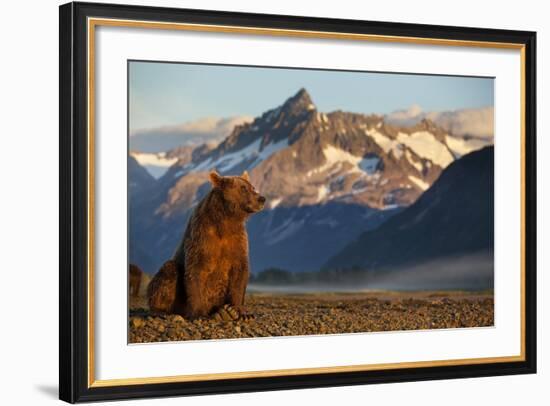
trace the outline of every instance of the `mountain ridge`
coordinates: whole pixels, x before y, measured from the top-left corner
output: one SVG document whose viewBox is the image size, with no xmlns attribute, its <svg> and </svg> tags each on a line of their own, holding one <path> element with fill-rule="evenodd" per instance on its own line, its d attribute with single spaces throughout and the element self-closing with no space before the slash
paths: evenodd
<svg viewBox="0 0 550 406">
<path fill-rule="evenodd" d="M 301 89 L 275 109 L 268 110 L 248 123 L 236 125 L 228 136 L 218 144 L 198 146 L 180 156 L 145 194 L 134 198 L 140 201 L 131 205 L 131 241 L 138 246 L 136 252 L 148 253 L 153 264 L 159 264 L 170 256 L 181 235 L 189 214 L 209 189 L 208 172 L 215 169 L 224 175 L 236 175 L 249 170 L 252 183 L 267 197 L 266 212 L 253 217 L 249 225 L 252 252 L 264 252 L 271 259 L 283 256 L 293 238 L 313 233 L 321 236 L 303 247 L 316 253 L 316 246 L 329 246 L 331 235 L 337 234 L 350 241 L 416 201 L 440 175 L 442 170 L 457 158 L 449 144 L 450 135 L 429 120 L 424 120 L 411 127 L 399 127 L 385 122 L 383 116 L 336 111 L 328 113 L 319 113 L 306 89 Z M 302 264 L 298 270 L 311 269 L 324 263 L 334 252 L 328 249 L 306 264 L 300 259 L 298 251 L 293 254 L 294 262 Z M 347 205 L 357 209 L 349 210 L 357 216 L 354 232 L 342 233 L 351 223 L 339 208 Z M 273 216 L 278 221 L 266 221 L 272 213 L 287 213 L 288 218 L 296 219 L 291 233 L 283 227 L 285 220 L 278 215 Z M 253 272 L 271 265 L 255 256 Z M 465 140 L 460 146 L 467 152 L 468 146 Z M 167 157 L 177 157 L 176 153 L 167 153 Z M 335 210 L 333 215 L 322 206 Z M 281 236 L 273 237 L 273 232 L 279 232 Z"/>
<path fill-rule="evenodd" d="M 397 267 L 412 266 L 423 261 L 431 261 L 441 258 L 483 252 L 492 252 L 494 241 L 494 147 L 487 147 L 469 154 L 449 165 L 432 187 L 412 205 L 390 219 L 375 230 L 363 233 L 338 254 L 327 261 L 325 268 L 348 268 L 357 267 L 367 270 L 382 270 Z"/>
</svg>

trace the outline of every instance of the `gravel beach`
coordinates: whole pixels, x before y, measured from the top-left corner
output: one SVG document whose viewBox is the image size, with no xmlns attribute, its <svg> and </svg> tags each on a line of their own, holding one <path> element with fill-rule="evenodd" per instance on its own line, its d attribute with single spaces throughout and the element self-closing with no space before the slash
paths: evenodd
<svg viewBox="0 0 550 406">
<path fill-rule="evenodd" d="M 428 292 L 414 293 L 392 292 L 371 292 L 367 293 L 329 293 L 283 294 L 254 293 L 247 295 L 246 304 L 248 311 L 256 317 L 252 321 L 216 321 L 212 319 L 201 319 L 190 321 L 178 315 L 150 315 L 144 298 L 132 298 L 130 302 L 129 333 L 129 343 L 138 343 L 208 339 L 218 339 L 350 333 L 388 331 L 492 326 L 494 322 L 494 304 L 492 292 L 482 293 L 454 292 Z"/>
</svg>

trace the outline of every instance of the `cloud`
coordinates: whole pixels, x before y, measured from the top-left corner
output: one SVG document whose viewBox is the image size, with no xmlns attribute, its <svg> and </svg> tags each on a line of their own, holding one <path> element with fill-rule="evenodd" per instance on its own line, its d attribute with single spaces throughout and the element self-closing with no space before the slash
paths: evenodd
<svg viewBox="0 0 550 406">
<path fill-rule="evenodd" d="M 389 123 L 400 126 L 411 126 L 417 123 L 423 119 L 429 119 L 450 133 L 459 136 L 468 135 L 483 138 L 493 138 L 494 134 L 494 107 L 486 107 L 474 109 L 464 109 L 451 111 L 435 112 L 423 112 L 419 105 L 413 105 L 409 109 L 396 111 L 385 116 L 385 120 Z"/>
<path fill-rule="evenodd" d="M 386 116 L 387 119 L 397 122 L 404 123 L 412 122 L 413 124 L 420 120 L 417 119 L 422 113 L 422 108 L 418 105 L 413 103 L 408 109 L 395 111 Z"/>
<path fill-rule="evenodd" d="M 453 134 L 460 135 L 469 135 L 486 138 L 492 138 L 494 135 L 494 107 L 486 107 L 477 109 L 466 109 L 449 112 L 433 113 L 428 113 L 426 117 L 432 120 L 446 130 Z"/>
<path fill-rule="evenodd" d="M 164 126 L 155 128 L 136 131 L 133 135 L 139 135 L 156 133 L 157 134 L 182 134 L 189 133 L 206 135 L 215 133 L 224 134 L 228 134 L 235 126 L 252 120 L 252 118 L 247 116 L 236 116 L 227 118 L 207 117 L 173 126 Z"/>
<path fill-rule="evenodd" d="M 229 135 L 235 126 L 246 122 L 250 122 L 254 119 L 249 116 L 235 116 L 226 118 L 208 117 L 176 125 L 137 130 L 130 134 L 130 149 L 135 151 L 156 153 L 166 151 L 182 145 L 192 146 L 210 142 L 219 142 Z"/>
</svg>

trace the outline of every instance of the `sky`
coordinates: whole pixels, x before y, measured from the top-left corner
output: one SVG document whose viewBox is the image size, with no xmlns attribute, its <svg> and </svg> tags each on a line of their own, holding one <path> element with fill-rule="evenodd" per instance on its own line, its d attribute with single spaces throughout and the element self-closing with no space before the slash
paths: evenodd
<svg viewBox="0 0 550 406">
<path fill-rule="evenodd" d="M 387 114 L 397 110 L 406 109 L 413 105 L 420 106 L 423 111 L 444 111 L 494 106 L 494 79 L 482 78 L 361 72 L 330 71 L 233 66 L 131 61 L 129 67 L 129 104 L 130 131 L 175 125 L 207 117 L 257 116 L 270 109 L 277 107 L 303 87 L 308 91 L 318 110 L 324 112 L 339 110 L 361 113 Z"/>
</svg>

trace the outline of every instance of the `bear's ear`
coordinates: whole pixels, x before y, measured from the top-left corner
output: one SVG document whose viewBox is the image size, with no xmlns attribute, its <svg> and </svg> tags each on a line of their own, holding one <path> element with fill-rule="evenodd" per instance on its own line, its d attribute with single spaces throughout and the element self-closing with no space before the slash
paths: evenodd
<svg viewBox="0 0 550 406">
<path fill-rule="evenodd" d="M 250 181 L 249 175 L 247 171 L 245 170 L 242 174 L 241 176 L 244 180 L 249 181 Z"/>
<path fill-rule="evenodd" d="M 210 181 L 214 187 L 221 187 L 222 183 L 223 177 L 220 175 L 214 170 L 212 171 L 211 171 L 209 175 Z"/>
</svg>

